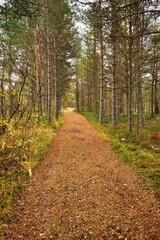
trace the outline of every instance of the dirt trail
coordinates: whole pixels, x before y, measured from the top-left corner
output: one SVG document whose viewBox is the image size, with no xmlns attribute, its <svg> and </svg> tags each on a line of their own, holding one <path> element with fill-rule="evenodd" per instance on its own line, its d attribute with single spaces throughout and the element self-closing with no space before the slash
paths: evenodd
<svg viewBox="0 0 160 240">
<path fill-rule="evenodd" d="M 96 132 L 83 117 L 73 112 L 68 113 L 66 122 L 58 134 L 55 142 L 47 158 L 35 171 L 22 198 L 18 203 L 16 209 L 17 213 L 17 217 L 9 227 L 3 231 L 3 239 L 7 239 L 42 240 L 40 239 L 71 240 L 89 239 L 98 240 L 114 240 L 118 239 L 133 240 L 159 240 L 160 223 L 158 205 L 153 195 L 141 189 L 137 182 L 136 178 L 128 167 L 120 161 L 107 144 L 98 136 Z"/>
</svg>

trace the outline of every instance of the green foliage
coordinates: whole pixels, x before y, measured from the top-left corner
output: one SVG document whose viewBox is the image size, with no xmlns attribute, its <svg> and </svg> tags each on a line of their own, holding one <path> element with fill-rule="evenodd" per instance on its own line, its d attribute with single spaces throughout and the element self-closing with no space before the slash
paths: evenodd
<svg viewBox="0 0 160 240">
<path fill-rule="evenodd" d="M 88 119 L 92 120 L 97 119 L 97 115 L 95 113 L 91 112 L 87 112 L 79 111 L 79 113 L 83 115 Z"/>
<path fill-rule="evenodd" d="M 97 118 L 94 113 L 82 112 L 82 113 L 100 133 L 104 140 L 108 141 L 111 145 L 113 150 L 120 156 L 123 161 L 132 166 L 133 169 L 140 178 L 143 184 L 154 189 L 158 197 L 160 197 L 160 168 L 159 170 L 160 162 L 160 133 L 159 129 L 158 118 L 155 117 L 154 119 L 147 118 L 143 131 L 141 135 L 137 134 L 135 129 L 132 134 L 127 133 L 126 128 L 127 130 L 127 119 L 125 115 L 121 116 L 119 124 L 113 128 L 111 124 L 112 123 L 108 123 L 103 125 L 98 124 Z"/>
<path fill-rule="evenodd" d="M 14 200 L 25 188 L 26 183 L 30 176 L 30 172 L 44 157 L 55 136 L 57 131 L 63 124 L 65 119 L 65 115 L 62 115 L 59 121 L 53 121 L 51 124 L 47 123 L 45 118 L 41 118 L 38 124 L 36 123 L 36 119 L 32 118 L 26 127 L 20 128 L 15 131 L 11 123 L 8 127 L 8 132 L 0 137 L 0 184 L 0 225 L 8 221 L 12 217 L 11 212 Z"/>
</svg>

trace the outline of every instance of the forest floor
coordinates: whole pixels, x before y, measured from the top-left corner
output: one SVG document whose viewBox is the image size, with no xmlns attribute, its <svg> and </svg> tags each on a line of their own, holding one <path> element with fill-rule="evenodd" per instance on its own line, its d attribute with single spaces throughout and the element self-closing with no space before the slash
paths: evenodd
<svg viewBox="0 0 160 240">
<path fill-rule="evenodd" d="M 74 112 L 67 112 L 67 120 L 59 132 L 55 141 L 46 158 L 34 171 L 25 191 L 15 205 L 14 210 L 16 215 L 12 222 L 8 225 L 4 225 L 2 231 L 1 240 L 10 239 L 39 240 L 43 239 L 68 240 L 92 239 L 95 240 L 114 240 L 118 239 L 125 240 L 158 240 L 160 228 L 160 216 L 159 205 L 153 193 L 141 188 L 137 178 L 129 167 L 124 163 L 112 152 L 111 148 L 97 133 L 90 125 L 84 117 Z"/>
</svg>

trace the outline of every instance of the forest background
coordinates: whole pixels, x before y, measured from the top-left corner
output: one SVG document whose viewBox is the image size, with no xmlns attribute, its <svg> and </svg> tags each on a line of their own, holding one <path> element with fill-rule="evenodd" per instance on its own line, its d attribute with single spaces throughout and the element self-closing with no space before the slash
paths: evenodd
<svg viewBox="0 0 160 240">
<path fill-rule="evenodd" d="M 114 151 L 118 153 L 124 161 L 131 165 L 139 177 L 141 184 L 155 190 L 156 194 L 160 195 L 159 185 L 160 181 L 160 84 L 160 31 L 159 27 L 160 23 L 160 9 L 158 1 L 142 0 L 89 0 L 68 1 L 64 0 L 8 0 L 1 1 L 0 10 L 1 14 L 0 19 L 0 139 L 0 178 L 1 182 L 0 197 L 0 224 L 7 222 L 11 215 L 11 211 L 14 199 L 23 191 L 26 182 L 33 169 L 43 158 L 55 136 L 56 132 L 66 119 L 61 110 L 67 107 L 73 107 L 79 112 L 85 115 L 94 127 L 98 129 L 105 140 L 110 142 Z"/>
</svg>

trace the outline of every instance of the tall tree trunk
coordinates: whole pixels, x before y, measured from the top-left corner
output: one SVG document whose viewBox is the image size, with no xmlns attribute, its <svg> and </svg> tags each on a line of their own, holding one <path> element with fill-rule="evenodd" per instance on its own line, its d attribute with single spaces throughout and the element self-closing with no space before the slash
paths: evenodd
<svg viewBox="0 0 160 240">
<path fill-rule="evenodd" d="M 82 92 L 81 97 L 81 103 L 82 111 L 85 111 L 86 106 L 85 105 L 85 95 L 84 91 L 85 93 L 84 88 L 84 83 L 82 83 L 81 88 L 81 94 Z"/>
<path fill-rule="evenodd" d="M 5 127 L 4 123 L 5 117 L 4 102 L 5 98 L 4 97 L 4 62 L 1 67 L 1 71 L 0 82 L 0 93 L 1 91 L 0 100 L 0 110 L 1 120 L 1 124 L 2 128 L 0 130 L 0 134 L 3 134 L 5 131 Z"/>
<path fill-rule="evenodd" d="M 56 37 L 57 37 L 55 33 L 54 40 L 54 118 L 57 120 L 59 117 L 59 103 L 58 88 L 58 65 L 57 50 L 57 41 Z"/>
<path fill-rule="evenodd" d="M 80 110 L 79 101 L 79 80 L 77 75 L 76 77 L 76 88 L 75 92 L 76 98 L 76 110 L 79 111 Z"/>
<path fill-rule="evenodd" d="M 142 131 L 143 121 L 143 110 L 142 93 L 142 86 L 141 69 L 141 56 L 140 37 L 140 22 L 139 7 L 139 3 L 137 3 L 136 6 L 136 59 L 135 66 L 136 64 L 137 82 L 137 128 L 138 132 L 140 132 Z"/>
<path fill-rule="evenodd" d="M 133 54 L 132 50 L 133 44 L 132 27 L 132 9 L 130 6 L 129 26 L 129 54 L 128 58 L 129 62 L 129 69 L 128 86 L 128 105 L 127 103 L 128 107 L 128 132 L 132 133 L 133 123 L 133 108 L 132 110 L 133 106 L 132 106 L 133 104 L 133 88 L 132 90 L 133 86 L 133 82 L 131 81 L 133 81 L 132 74 L 133 76 L 132 69 L 132 60 Z"/>
<path fill-rule="evenodd" d="M 117 70 L 116 67 L 116 42 L 113 38 L 112 43 L 112 55 L 113 53 L 112 58 L 112 126 L 115 126 L 117 122 L 116 114 L 117 112 L 117 86 L 116 71 Z"/>
<path fill-rule="evenodd" d="M 126 39 L 122 39 L 124 40 L 124 70 L 125 86 L 126 102 L 126 112 L 128 115 L 128 107 L 129 99 L 128 92 L 129 74 L 129 68 L 128 64 L 129 62 L 128 51 L 128 47 L 129 39 L 127 42 Z M 127 34 L 127 20 L 125 20 L 125 34 Z"/>
<path fill-rule="evenodd" d="M 100 102 L 99 119 L 99 123 L 102 124 L 103 124 L 104 118 L 104 54 L 103 37 L 103 23 L 102 16 L 103 18 L 102 13 L 102 0 L 99 0 L 99 14 L 100 24 L 99 28 L 100 42 Z"/>
<path fill-rule="evenodd" d="M 98 82 L 97 84 L 98 79 L 96 78 L 98 78 L 97 71 L 98 71 L 97 66 L 97 48 L 96 33 L 96 29 L 94 26 L 94 51 L 93 49 L 94 53 L 94 61 L 93 65 L 94 63 L 93 70 L 93 74 L 94 90 L 94 110 L 97 115 L 98 113 L 98 91 L 97 93 L 98 89 Z"/>
<path fill-rule="evenodd" d="M 155 102 L 154 100 L 155 104 L 155 114 L 156 114 L 160 113 L 159 106 L 158 90 L 158 65 L 156 61 L 155 66 L 154 76 L 155 80 Z"/>
<path fill-rule="evenodd" d="M 154 73 L 154 67 L 153 65 L 152 76 L 151 90 L 151 116 L 153 119 L 154 115 L 154 83 L 155 81 L 154 76 L 155 78 Z"/>
<path fill-rule="evenodd" d="M 4 118 L 5 119 L 4 104 L 4 66 L 2 66 L 2 70 L 1 73 L 2 73 L 1 77 L 1 81 L 0 85 L 1 89 L 0 104 L 1 113 L 2 123 Z"/>
<path fill-rule="evenodd" d="M 87 66 L 86 72 L 87 70 L 86 80 L 87 86 L 86 84 L 87 90 L 87 111 L 91 111 L 91 81 L 90 77 L 91 79 L 90 68 L 90 63 L 88 58 L 87 60 L 87 64 L 86 68 Z M 87 48 L 88 55 L 89 57 L 89 53 L 90 49 L 89 46 L 90 42 L 89 44 L 89 40 L 87 37 L 87 44 L 88 50 Z"/>
<path fill-rule="evenodd" d="M 158 114 L 159 113 L 159 109 L 158 92 L 158 73 L 157 75 L 158 69 L 158 65 L 156 59 L 156 47 L 154 42 L 153 57 L 152 72 L 152 76 L 151 93 L 151 117 L 154 117 L 154 114 Z"/>
<path fill-rule="evenodd" d="M 36 77 L 37 93 L 37 99 L 38 113 L 38 117 L 41 116 L 42 116 L 42 101 L 41 84 L 41 58 L 40 41 L 40 37 L 39 26 L 37 25 L 35 33 L 36 50 L 36 65 L 35 63 L 36 69 Z"/>
<path fill-rule="evenodd" d="M 112 51 L 112 126 L 115 126 L 117 122 L 117 88 L 117 83 L 118 85 L 117 78 L 117 44 L 117 40 L 116 36 L 117 32 L 117 23 L 118 25 L 117 18 L 118 17 L 117 14 L 116 1 L 112 1 L 111 3 L 112 9 L 112 26 L 111 33 Z"/>
<path fill-rule="evenodd" d="M 47 118 L 50 123 L 51 119 L 51 80 L 50 71 L 51 73 L 50 66 L 50 48 L 51 48 L 50 44 L 51 46 L 50 42 L 50 38 L 49 23 L 47 19 L 47 33 L 46 31 L 47 37 L 46 35 L 47 39 Z M 49 16 L 49 7 L 48 0 L 46 0 L 47 15 L 48 14 Z"/>
</svg>

